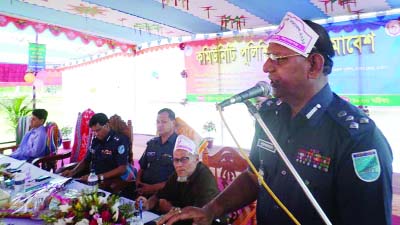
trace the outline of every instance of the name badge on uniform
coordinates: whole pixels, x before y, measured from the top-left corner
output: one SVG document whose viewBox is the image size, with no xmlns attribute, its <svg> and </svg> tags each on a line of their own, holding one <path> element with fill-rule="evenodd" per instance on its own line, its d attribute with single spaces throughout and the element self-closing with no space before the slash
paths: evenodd
<svg viewBox="0 0 400 225">
<path fill-rule="evenodd" d="M 257 143 L 257 147 L 259 147 L 266 150 L 271 152 L 274 153 L 276 152 L 276 150 L 271 142 L 266 141 L 262 139 L 258 139 Z"/>
<path fill-rule="evenodd" d="M 112 155 L 112 151 L 107 149 L 103 150 L 102 149 L 102 154 L 107 155 Z"/>
<path fill-rule="evenodd" d="M 363 151 L 363 152 L 352 153 L 353 166 L 357 176 L 362 180 L 366 182 L 371 182 L 375 181 L 379 178 L 381 171 L 381 169 L 378 156 L 376 149 L 372 149 L 372 150 Z"/>
<path fill-rule="evenodd" d="M 156 156 L 156 152 L 147 152 L 147 156 L 149 157 Z"/>
</svg>

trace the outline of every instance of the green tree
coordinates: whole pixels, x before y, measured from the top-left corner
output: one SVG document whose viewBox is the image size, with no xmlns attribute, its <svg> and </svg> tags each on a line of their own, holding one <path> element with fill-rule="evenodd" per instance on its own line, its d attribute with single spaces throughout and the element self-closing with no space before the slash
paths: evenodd
<svg viewBox="0 0 400 225">
<path fill-rule="evenodd" d="M 31 113 L 33 109 L 31 108 L 32 100 L 28 101 L 27 100 L 27 96 L 20 96 L 12 99 L 7 99 L 2 102 L 0 102 L 0 105 L 5 111 L 9 120 L 10 126 L 15 130 L 16 130 L 18 123 L 18 119 L 23 116 L 25 116 Z"/>
</svg>

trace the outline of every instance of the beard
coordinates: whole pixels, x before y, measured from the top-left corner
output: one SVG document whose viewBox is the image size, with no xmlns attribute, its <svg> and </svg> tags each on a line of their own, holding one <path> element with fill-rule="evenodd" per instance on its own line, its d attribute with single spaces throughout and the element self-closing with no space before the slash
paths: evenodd
<svg viewBox="0 0 400 225">
<path fill-rule="evenodd" d="M 177 182 L 187 182 L 188 180 L 188 176 L 178 176 L 177 178 Z"/>
</svg>

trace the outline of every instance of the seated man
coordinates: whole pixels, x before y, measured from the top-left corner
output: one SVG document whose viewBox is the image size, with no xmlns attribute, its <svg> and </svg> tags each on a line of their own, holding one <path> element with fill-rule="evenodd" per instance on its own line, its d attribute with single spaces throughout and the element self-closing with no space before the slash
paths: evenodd
<svg viewBox="0 0 400 225">
<path fill-rule="evenodd" d="M 135 201 L 137 202 L 142 201 L 144 210 L 152 210 L 163 214 L 172 211 L 169 213 L 176 213 L 176 207 L 182 207 L 191 206 L 202 207 L 217 195 L 219 191 L 216 181 L 211 171 L 202 163 L 199 160 L 195 143 L 190 139 L 183 135 L 179 135 L 177 139 L 173 154 L 173 161 L 175 172 L 170 177 L 163 188 L 158 192 L 147 199 L 141 196 Z"/>
<path fill-rule="evenodd" d="M 98 113 L 93 115 L 89 122 L 89 125 L 93 132 L 95 137 L 92 141 L 91 148 L 86 154 L 85 159 L 78 163 L 78 164 L 74 169 L 65 171 L 61 173 L 62 176 L 71 177 L 77 176 L 83 172 L 87 173 L 89 168 L 93 168 L 98 176 L 100 182 L 99 186 L 104 189 L 111 192 L 117 192 L 114 189 L 116 183 L 123 183 L 122 181 L 127 179 L 132 180 L 134 179 L 133 170 L 132 166 L 128 163 L 129 149 L 129 139 L 124 135 L 119 134 L 109 128 L 109 121 L 106 115 L 102 113 Z M 80 181 L 87 182 L 88 174 L 86 174 L 80 177 Z"/>
<path fill-rule="evenodd" d="M 31 161 L 35 158 L 45 156 L 46 152 L 46 141 L 47 137 L 46 128 L 43 126 L 47 118 L 48 112 L 44 109 L 33 109 L 32 114 L 30 125 L 31 130 L 26 133 L 17 149 L 13 152 L 10 156 L 15 159 Z"/>
<path fill-rule="evenodd" d="M 157 122 L 157 131 L 159 136 L 154 138 L 147 142 L 147 146 L 145 151 L 139 161 L 140 167 L 137 178 L 136 183 L 138 195 L 150 196 L 162 188 L 168 178 L 174 171 L 172 160 L 172 155 L 177 136 L 175 132 L 175 114 L 171 109 L 165 108 L 158 111 Z"/>
</svg>

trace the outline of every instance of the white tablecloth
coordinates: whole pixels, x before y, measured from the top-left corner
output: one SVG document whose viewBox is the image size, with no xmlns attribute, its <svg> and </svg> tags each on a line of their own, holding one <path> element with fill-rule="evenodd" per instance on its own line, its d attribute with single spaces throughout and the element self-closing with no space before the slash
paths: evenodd
<svg viewBox="0 0 400 225">
<path fill-rule="evenodd" d="M 59 179 L 64 179 L 63 177 L 49 172 L 41 169 L 29 163 L 23 161 L 17 160 L 7 156 L 0 154 L 0 163 L 12 163 L 8 168 L 20 168 L 22 173 L 26 173 L 30 174 L 31 178 L 29 179 L 34 179 L 42 175 L 48 175 L 52 177 L 52 181 Z M 39 220 L 23 219 L 7 218 L 1 219 L 5 224 L 10 225 L 18 225 L 43 224 L 43 221 Z M 76 189 L 80 190 L 88 187 L 88 186 L 79 182 L 73 180 L 65 186 L 68 189 Z M 158 215 L 150 212 L 144 211 L 142 215 L 143 217 L 143 222 L 146 223 L 155 219 L 159 217 Z M 128 202 L 134 204 L 133 200 L 122 198 L 125 203 Z"/>
</svg>

